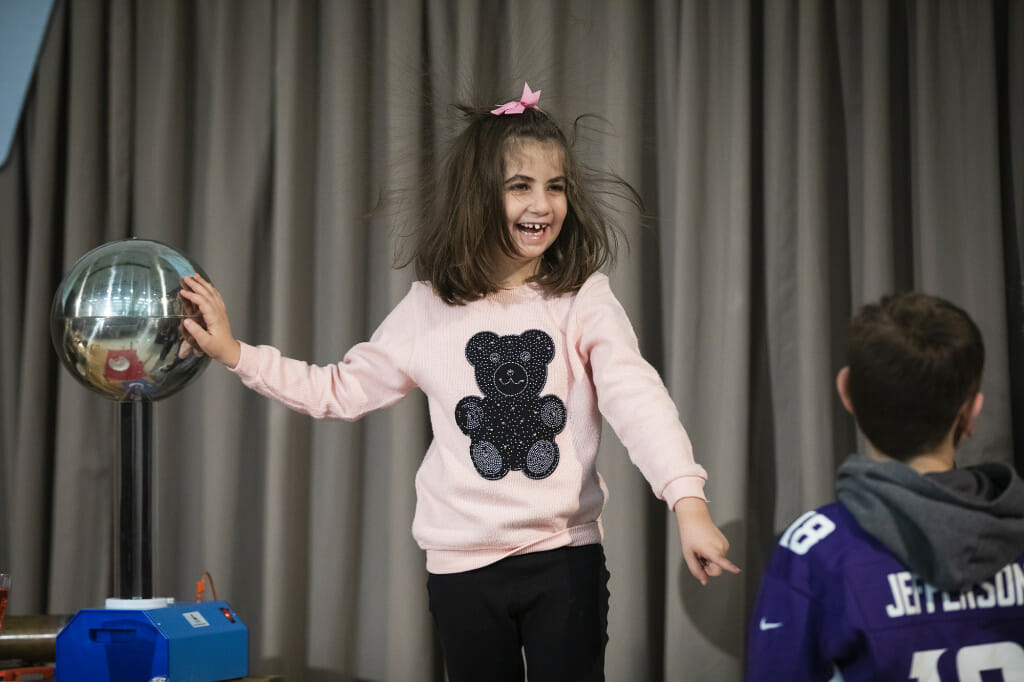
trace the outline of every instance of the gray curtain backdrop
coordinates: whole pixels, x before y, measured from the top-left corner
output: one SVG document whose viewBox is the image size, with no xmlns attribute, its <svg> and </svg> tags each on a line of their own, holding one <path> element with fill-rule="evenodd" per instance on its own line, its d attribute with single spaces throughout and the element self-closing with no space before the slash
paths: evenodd
<svg viewBox="0 0 1024 682">
<path fill-rule="evenodd" d="M 649 217 L 623 216 L 630 244 L 610 274 L 648 357 L 662 372 L 709 477 L 710 508 L 745 572 L 699 587 L 681 562 L 676 526 L 608 429 L 598 462 L 611 490 L 604 521 L 612 588 L 608 680 L 736 680 L 741 674 L 746 617 L 775 534 L 803 511 L 832 499 L 835 466 L 858 445 L 855 429 L 833 394 L 845 323 L 856 307 L 889 291 L 916 288 L 947 297 L 972 312 L 986 339 L 985 407 L 977 434 L 963 448 L 962 462 L 997 459 L 1024 465 L 1024 0 L 520 1 L 72 1 L 57 4 L 11 158 L 0 171 L 0 567 L 14 573 L 11 613 L 72 613 L 111 596 L 110 535 L 116 406 L 82 388 L 59 365 L 48 335 L 48 307 L 60 279 L 78 257 L 103 242 L 134 236 L 167 242 L 199 262 L 225 295 L 235 335 L 311 361 L 330 363 L 368 335 L 406 291 L 414 275 L 391 267 L 396 246 L 417 216 L 419 185 L 451 131 L 455 101 L 498 104 L 518 96 L 524 80 L 543 92 L 541 106 L 561 120 L 596 112 L 582 149 L 594 164 L 618 172 L 642 191 Z M 416 469 L 430 437 L 421 394 L 357 423 L 318 422 L 252 394 L 220 367 L 212 366 L 185 391 L 155 404 L 156 594 L 188 600 L 205 569 L 250 629 L 251 671 L 308 680 L 443 680 L 426 601 L 424 558 L 410 536 Z"/>
</svg>

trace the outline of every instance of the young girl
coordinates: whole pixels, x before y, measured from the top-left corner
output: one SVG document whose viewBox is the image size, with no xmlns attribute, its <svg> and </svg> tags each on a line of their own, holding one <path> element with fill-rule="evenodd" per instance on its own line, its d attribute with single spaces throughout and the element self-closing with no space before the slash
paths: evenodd
<svg viewBox="0 0 1024 682">
<path fill-rule="evenodd" d="M 433 439 L 416 475 L 417 504 L 412 533 L 426 554 L 429 599 L 450 680 L 522 681 L 524 652 L 530 682 L 603 679 L 608 596 L 600 517 L 606 493 L 595 463 L 604 415 L 651 486 L 677 515 L 684 559 L 697 580 L 740 570 L 725 557 L 729 543 L 710 519 L 703 491 L 706 471 L 694 462 L 691 444 L 659 374 L 641 357 L 631 324 L 599 268 L 614 256 L 614 229 L 589 190 L 567 140 L 555 122 L 536 105 L 540 93 L 525 87 L 522 99 L 491 111 L 464 109 L 469 124 L 454 141 L 416 241 L 414 258 L 420 278 L 367 342 L 354 346 L 339 364 L 321 367 L 286 358 L 271 346 L 252 347 L 233 338 L 221 295 L 197 274 L 185 279 L 182 294 L 199 307 L 206 327 L 187 320 L 187 329 L 204 352 L 229 367 L 248 387 L 314 417 L 352 420 L 396 402 L 416 386 L 427 394 Z"/>
</svg>

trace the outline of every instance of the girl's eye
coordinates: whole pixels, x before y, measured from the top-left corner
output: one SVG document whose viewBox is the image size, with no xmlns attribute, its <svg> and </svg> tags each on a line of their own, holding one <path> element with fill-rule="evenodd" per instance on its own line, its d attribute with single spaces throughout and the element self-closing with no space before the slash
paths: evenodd
<svg viewBox="0 0 1024 682">
<path fill-rule="evenodd" d="M 508 189 L 511 191 L 527 191 L 529 188 L 526 183 L 516 183 L 509 186 Z"/>
<path fill-rule="evenodd" d="M 560 193 L 564 192 L 565 188 L 564 184 L 558 183 L 549 186 L 549 191 Z"/>
</svg>

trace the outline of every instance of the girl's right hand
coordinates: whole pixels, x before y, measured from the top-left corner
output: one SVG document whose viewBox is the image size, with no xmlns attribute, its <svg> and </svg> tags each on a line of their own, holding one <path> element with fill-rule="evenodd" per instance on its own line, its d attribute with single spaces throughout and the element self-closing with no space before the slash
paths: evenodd
<svg viewBox="0 0 1024 682">
<path fill-rule="evenodd" d="M 236 366 L 240 357 L 240 343 L 232 336 L 225 305 L 217 289 L 198 274 L 183 277 L 181 295 L 197 307 L 203 319 L 203 325 L 188 317 L 184 321 L 185 329 L 192 337 L 200 349 L 212 358 L 232 368 Z"/>
</svg>

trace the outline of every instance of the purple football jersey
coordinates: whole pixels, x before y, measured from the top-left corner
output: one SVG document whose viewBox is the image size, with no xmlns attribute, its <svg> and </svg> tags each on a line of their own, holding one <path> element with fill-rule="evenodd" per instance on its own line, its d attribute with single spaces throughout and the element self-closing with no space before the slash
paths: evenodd
<svg viewBox="0 0 1024 682">
<path fill-rule="evenodd" d="M 989 579 L 961 592 L 942 592 L 925 583 L 902 565 L 883 545 L 865 532 L 842 504 L 837 502 L 802 515 L 783 533 L 766 570 L 750 623 L 747 646 L 746 680 L 788 682 L 807 680 L 954 682 L 1024 682 L 1024 554 Z"/>
</svg>

